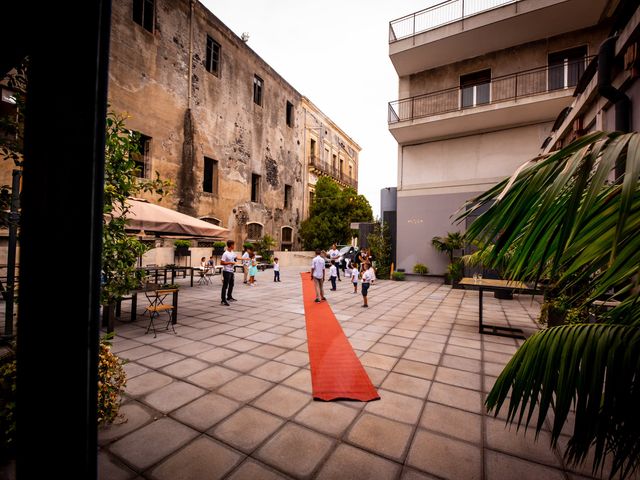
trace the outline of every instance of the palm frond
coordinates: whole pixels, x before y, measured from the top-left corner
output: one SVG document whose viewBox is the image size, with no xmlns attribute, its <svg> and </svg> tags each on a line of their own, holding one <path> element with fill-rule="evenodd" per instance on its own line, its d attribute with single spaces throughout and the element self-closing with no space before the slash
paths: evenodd
<svg viewBox="0 0 640 480">
<path fill-rule="evenodd" d="M 508 411 L 508 422 L 516 422 L 518 426 L 528 428 L 533 418 L 533 406 L 538 406 L 538 417 L 535 422 L 536 435 L 540 430 L 550 409 L 555 413 L 551 432 L 552 446 L 556 445 L 568 416 L 575 410 L 575 427 L 565 455 L 569 462 L 578 464 L 584 461 L 590 448 L 595 448 L 596 453 L 592 467 L 594 473 L 603 469 L 605 456 L 610 456 L 612 464 L 610 475 L 628 475 L 639 467 L 640 435 L 640 350 L 640 329 L 634 326 L 593 324 L 560 326 L 541 331 L 529 338 L 520 348 L 502 372 L 486 401 L 487 407 L 498 412 L 511 393 Z"/>
</svg>

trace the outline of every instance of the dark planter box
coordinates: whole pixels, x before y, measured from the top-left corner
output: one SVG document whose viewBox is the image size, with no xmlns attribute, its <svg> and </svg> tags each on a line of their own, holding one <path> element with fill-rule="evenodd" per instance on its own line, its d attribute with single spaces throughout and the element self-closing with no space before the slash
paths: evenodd
<svg viewBox="0 0 640 480">
<path fill-rule="evenodd" d="M 186 256 L 190 256 L 190 252 L 189 247 L 176 247 L 175 250 L 175 256 L 183 257 Z"/>
<path fill-rule="evenodd" d="M 223 255 L 225 250 L 225 247 L 214 247 L 212 253 L 212 255 L 219 256 Z"/>
<path fill-rule="evenodd" d="M 499 299 L 512 300 L 513 298 L 513 291 L 509 290 L 496 290 L 494 293 L 494 298 Z"/>
</svg>

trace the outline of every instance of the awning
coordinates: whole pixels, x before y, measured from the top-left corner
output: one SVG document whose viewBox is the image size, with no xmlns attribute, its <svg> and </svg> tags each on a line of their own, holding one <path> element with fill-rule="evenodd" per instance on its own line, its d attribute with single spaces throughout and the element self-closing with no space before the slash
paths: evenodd
<svg viewBox="0 0 640 480">
<path fill-rule="evenodd" d="M 188 215 L 148 202 L 147 200 L 135 198 L 130 198 L 126 200 L 130 208 L 127 217 L 127 230 L 145 231 L 148 234 L 168 234 L 203 237 L 220 237 L 230 231 L 228 229 L 218 226 Z"/>
</svg>

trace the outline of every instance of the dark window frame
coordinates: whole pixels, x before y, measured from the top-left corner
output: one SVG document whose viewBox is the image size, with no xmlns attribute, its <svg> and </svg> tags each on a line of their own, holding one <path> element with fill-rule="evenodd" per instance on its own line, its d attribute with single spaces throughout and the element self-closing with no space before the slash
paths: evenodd
<svg viewBox="0 0 640 480">
<path fill-rule="evenodd" d="M 150 145 L 153 137 L 151 137 L 136 131 L 131 131 L 131 134 L 137 136 L 136 144 L 138 145 L 138 150 L 129 152 L 137 167 L 141 167 L 137 176 L 139 178 L 146 179 L 150 178 L 151 167 L 150 150 Z"/>
<path fill-rule="evenodd" d="M 292 198 L 293 190 L 291 185 L 285 184 L 284 193 L 284 208 L 289 210 L 292 206 Z"/>
<path fill-rule="evenodd" d="M 263 225 L 257 222 L 248 222 L 247 225 L 247 240 L 252 240 L 254 241 L 259 240 L 263 237 L 264 227 Z M 251 235 L 256 232 L 254 231 L 257 230 L 259 234 L 257 235 Z"/>
<path fill-rule="evenodd" d="M 133 21 L 149 32 L 153 34 L 155 29 L 155 0 L 133 0 L 132 5 L 132 17 Z"/>
<path fill-rule="evenodd" d="M 286 101 L 286 123 L 288 127 L 293 128 L 294 124 L 294 106 L 292 102 Z"/>
<path fill-rule="evenodd" d="M 575 87 L 587 67 L 588 45 L 580 45 L 573 47 L 554 52 L 549 52 L 547 56 L 548 73 L 547 77 L 548 87 L 549 91 Z"/>
<path fill-rule="evenodd" d="M 470 108 L 491 103 L 491 85 L 492 77 L 490 68 L 486 68 L 481 70 L 459 76 L 460 94 L 460 104 L 461 108 Z"/>
<path fill-rule="evenodd" d="M 205 67 L 208 72 L 214 75 L 219 77 L 220 73 L 221 47 L 220 43 L 218 42 L 209 35 L 207 35 L 206 46 L 205 63 Z"/>
<path fill-rule="evenodd" d="M 263 106 L 264 80 L 259 76 L 254 74 L 253 87 L 253 102 L 259 106 Z"/>
<path fill-rule="evenodd" d="M 202 189 L 204 193 L 206 193 L 217 196 L 219 192 L 218 185 L 218 170 L 219 162 L 213 158 L 204 156 L 203 159 L 203 180 Z"/>
<path fill-rule="evenodd" d="M 260 185 L 261 179 L 261 175 L 252 173 L 251 182 L 251 202 L 260 203 L 261 191 Z"/>
</svg>

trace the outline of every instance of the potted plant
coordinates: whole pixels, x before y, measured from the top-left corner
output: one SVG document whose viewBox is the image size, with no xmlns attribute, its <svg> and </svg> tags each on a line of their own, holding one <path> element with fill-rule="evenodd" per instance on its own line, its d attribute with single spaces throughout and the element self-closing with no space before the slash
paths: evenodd
<svg viewBox="0 0 640 480">
<path fill-rule="evenodd" d="M 185 256 L 189 256 L 189 249 L 191 244 L 190 241 L 186 240 L 177 240 L 174 242 L 175 250 L 175 255 L 180 257 Z"/>
<path fill-rule="evenodd" d="M 213 243 L 213 250 L 212 254 L 217 256 L 221 256 L 224 252 L 225 251 L 226 243 L 223 241 L 217 241 Z"/>
<path fill-rule="evenodd" d="M 405 279 L 405 273 L 400 271 L 394 271 L 391 276 L 393 281 L 404 281 Z"/>
<path fill-rule="evenodd" d="M 463 278 L 464 272 L 464 267 L 463 263 L 459 260 L 455 260 L 448 265 L 446 279 L 447 277 L 448 283 L 446 284 L 450 284 L 456 287 L 459 281 Z"/>
<path fill-rule="evenodd" d="M 428 267 L 425 265 L 420 263 L 416 263 L 413 268 L 413 272 L 420 275 L 424 275 L 428 274 Z"/>
<path fill-rule="evenodd" d="M 462 278 L 464 271 L 463 265 L 458 262 L 459 266 L 453 266 L 454 262 L 454 255 L 455 251 L 464 248 L 464 236 L 459 232 L 448 232 L 446 237 L 433 237 L 431 242 L 433 247 L 438 251 L 442 253 L 446 253 L 449 257 L 448 273 L 445 277 L 445 284 L 449 285 L 452 284 L 452 278 L 460 276 L 456 281 Z M 455 276 L 451 274 L 455 272 Z"/>
</svg>

